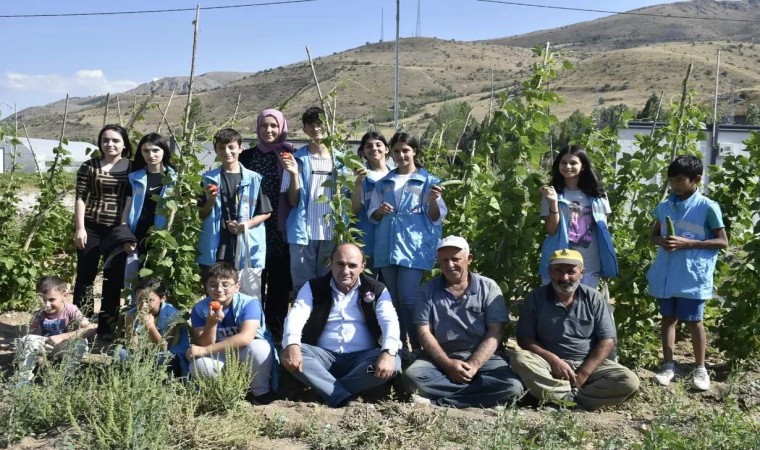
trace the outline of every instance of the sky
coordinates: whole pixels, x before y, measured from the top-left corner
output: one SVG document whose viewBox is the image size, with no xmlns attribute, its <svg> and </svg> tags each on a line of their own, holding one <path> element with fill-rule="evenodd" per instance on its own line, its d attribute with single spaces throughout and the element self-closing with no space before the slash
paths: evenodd
<svg viewBox="0 0 760 450">
<path fill-rule="evenodd" d="M 0 118 L 12 115 L 14 104 L 19 111 L 27 107 L 43 105 L 64 98 L 67 93 L 73 97 L 123 92 L 143 83 L 164 77 L 189 75 L 192 49 L 194 10 L 181 12 L 60 17 L 0 17 L 0 42 L 4 43 L 0 60 Z M 258 5 L 245 7 L 201 10 L 195 75 L 213 71 L 254 72 L 306 60 L 306 45 L 314 57 L 325 56 L 373 42 L 395 40 L 396 0 L 295 0 L 291 3 L 260 5 L 284 0 L 207 0 L 199 3 L 202 8 L 238 5 Z M 420 18 L 420 36 L 469 41 L 505 37 L 595 19 L 609 14 L 548 9 L 472 0 L 419 0 Z M 105 2 L 101 0 L 2 0 L 0 4 L 0 16 L 110 12 L 195 8 L 197 2 L 188 0 L 138 0 Z M 523 0 L 524 3 L 603 10 L 624 11 L 674 1 L 662 0 Z M 416 36 L 418 0 L 400 0 L 400 34 L 402 38 Z"/>
</svg>

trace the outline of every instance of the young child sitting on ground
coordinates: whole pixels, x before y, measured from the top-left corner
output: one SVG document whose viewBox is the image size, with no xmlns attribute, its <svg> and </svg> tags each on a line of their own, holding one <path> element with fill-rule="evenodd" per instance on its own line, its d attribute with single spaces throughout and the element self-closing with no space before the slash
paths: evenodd
<svg viewBox="0 0 760 450">
<path fill-rule="evenodd" d="M 95 325 L 91 326 L 89 322 L 75 305 L 63 302 L 67 292 L 66 283 L 57 276 L 44 276 L 38 282 L 36 288 L 36 294 L 44 303 L 44 307 L 34 313 L 29 329 L 29 333 L 17 340 L 16 357 L 18 364 L 18 384 L 25 384 L 31 382 L 34 377 L 34 370 L 38 357 L 48 354 L 52 356 L 60 355 L 71 343 L 75 348 L 75 361 L 72 370 L 87 351 L 87 338 L 95 335 Z"/>
<path fill-rule="evenodd" d="M 229 263 L 221 262 L 213 265 L 209 268 L 205 286 L 208 296 L 194 305 L 191 314 L 191 323 L 193 328 L 194 344 L 189 347 L 186 354 L 190 362 L 190 374 L 194 377 L 215 377 L 224 367 L 226 359 L 226 351 L 239 351 L 240 362 L 250 359 L 252 374 L 250 389 L 254 398 L 260 398 L 270 393 L 270 382 L 275 359 L 272 347 L 266 331 L 262 306 L 259 300 L 238 292 L 238 271 Z"/>
<path fill-rule="evenodd" d="M 135 288 L 135 295 L 137 299 L 137 306 L 127 311 L 125 319 L 126 323 L 125 327 L 127 338 L 136 344 L 139 337 L 144 333 L 152 343 L 160 345 L 162 350 L 159 357 L 161 363 L 167 365 L 171 373 L 177 376 L 186 376 L 190 366 L 185 354 L 190 344 L 189 332 L 186 328 L 176 323 L 177 319 L 181 317 L 181 312 L 175 307 L 166 301 L 166 289 L 159 279 L 151 278 L 140 279 Z M 120 349 L 119 356 L 122 361 L 128 356 L 126 349 Z"/>
</svg>

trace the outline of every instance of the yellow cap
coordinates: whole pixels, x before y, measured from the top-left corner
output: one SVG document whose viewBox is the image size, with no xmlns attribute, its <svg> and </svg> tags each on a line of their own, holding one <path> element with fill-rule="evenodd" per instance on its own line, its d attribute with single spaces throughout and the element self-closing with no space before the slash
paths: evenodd
<svg viewBox="0 0 760 450">
<path fill-rule="evenodd" d="M 550 258 L 550 265 L 559 264 L 569 264 L 574 265 L 583 264 L 583 257 L 578 251 L 574 250 L 566 249 L 554 251 Z"/>
</svg>

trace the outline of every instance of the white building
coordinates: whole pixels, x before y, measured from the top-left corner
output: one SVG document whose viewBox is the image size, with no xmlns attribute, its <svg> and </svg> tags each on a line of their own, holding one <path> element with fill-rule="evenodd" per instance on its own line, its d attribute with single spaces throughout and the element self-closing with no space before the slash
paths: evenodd
<svg viewBox="0 0 760 450">
<path fill-rule="evenodd" d="M 760 132 L 760 126 L 750 125 L 718 125 L 717 134 L 717 151 L 714 151 L 710 143 L 712 132 L 712 125 L 708 125 L 704 131 L 708 139 L 699 142 L 699 149 L 703 155 L 703 162 L 707 171 L 707 165 L 721 165 L 725 157 L 730 154 L 749 156 L 743 141 L 749 139 L 752 132 Z M 643 134 L 650 134 L 652 129 L 652 122 L 630 121 L 627 128 L 618 129 L 618 140 L 622 152 L 631 153 L 636 150 L 636 135 Z M 709 177 L 703 177 L 705 187 L 709 182 Z"/>
<path fill-rule="evenodd" d="M 18 172 L 35 172 L 38 166 L 44 173 L 54 160 L 55 156 L 53 151 L 59 144 L 58 140 L 27 138 L 17 138 L 22 144 L 14 146 L 8 137 L 0 141 L 0 173 L 10 172 L 14 161 L 14 151 L 16 155 L 15 160 Z M 85 161 L 90 158 L 89 154 L 98 148 L 95 144 L 76 141 L 70 141 L 62 147 L 70 152 L 71 164 L 67 166 L 66 170 L 74 171 Z"/>
</svg>

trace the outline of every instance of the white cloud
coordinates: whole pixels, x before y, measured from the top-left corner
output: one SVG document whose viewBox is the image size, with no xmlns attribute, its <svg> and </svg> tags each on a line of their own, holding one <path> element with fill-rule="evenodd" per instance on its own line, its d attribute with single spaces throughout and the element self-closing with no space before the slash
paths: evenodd
<svg viewBox="0 0 760 450">
<path fill-rule="evenodd" d="M 4 96 L 17 98 L 38 99 L 48 98 L 52 101 L 59 99 L 67 94 L 78 97 L 122 92 L 136 87 L 139 83 L 129 80 L 110 80 L 101 69 L 82 69 L 71 75 L 53 74 L 29 74 L 14 72 L 6 72 L 0 75 L 0 91 Z"/>
</svg>

